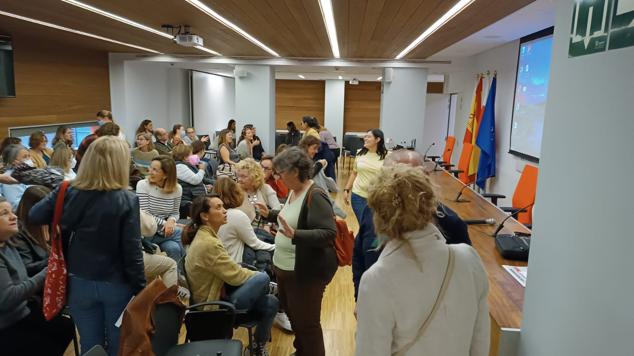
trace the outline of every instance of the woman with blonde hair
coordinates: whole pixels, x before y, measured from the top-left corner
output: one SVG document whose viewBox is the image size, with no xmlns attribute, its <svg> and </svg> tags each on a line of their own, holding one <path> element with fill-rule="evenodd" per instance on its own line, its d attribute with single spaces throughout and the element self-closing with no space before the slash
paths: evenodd
<svg viewBox="0 0 634 356">
<path fill-rule="evenodd" d="M 141 236 L 138 198 L 128 190 L 129 168 L 129 148 L 126 142 L 116 137 L 99 137 L 88 148 L 76 178 L 66 192 L 60 224 L 68 273 L 67 303 L 79 331 L 82 350 L 88 350 L 97 344 L 106 347 L 109 355 L 116 355 L 118 351 L 120 330 L 114 325 L 131 298 L 145 287 L 144 267 L 141 247 Z M 33 207 L 28 214 L 30 224 L 48 225 L 52 220 L 59 188 Z"/>
<path fill-rule="evenodd" d="M 149 175 L 149 168 L 152 160 L 159 155 L 158 151 L 154 147 L 152 139 L 153 135 L 147 132 L 136 133 L 136 148 L 132 149 L 131 152 L 132 161 L 135 166 L 139 171 L 139 172 L 145 176 Z"/>
<path fill-rule="evenodd" d="M 383 168 L 369 187 L 368 206 L 374 210 L 374 223 L 377 234 L 384 237 L 379 240 L 383 250 L 376 263 L 363 274 L 360 284 L 357 307 L 356 355 L 445 355 L 449 356 L 488 355 L 489 347 L 488 278 L 478 254 L 471 246 L 465 244 L 447 245 L 442 233 L 432 224 L 436 211 L 436 200 L 432 184 L 421 168 L 399 165 Z"/>
<path fill-rule="evenodd" d="M 50 167 L 57 167 L 63 171 L 65 180 L 72 180 L 76 178 L 76 174 L 73 170 L 76 163 L 73 150 L 70 147 L 58 145 L 54 151 L 49 164 Z"/>
<path fill-rule="evenodd" d="M 236 167 L 238 182 L 246 194 L 242 208 L 252 220 L 256 218 L 255 210 L 252 205 L 257 202 L 261 202 L 268 206 L 271 210 L 281 210 L 281 205 L 275 191 L 264 181 L 265 175 L 261 166 L 253 158 L 248 158 L 239 162 Z"/>
<path fill-rule="evenodd" d="M 157 245 L 170 257 L 178 262 L 182 257 L 184 253 L 181 242 L 181 235 L 182 229 L 176 223 L 180 216 L 179 211 L 182 194 L 182 186 L 177 182 L 176 165 L 174 160 L 171 156 L 161 155 L 151 161 L 149 176 L 137 183 L 136 193 L 139 198 L 140 209 L 152 215 L 157 224 L 157 234 L 148 240 Z"/>
</svg>

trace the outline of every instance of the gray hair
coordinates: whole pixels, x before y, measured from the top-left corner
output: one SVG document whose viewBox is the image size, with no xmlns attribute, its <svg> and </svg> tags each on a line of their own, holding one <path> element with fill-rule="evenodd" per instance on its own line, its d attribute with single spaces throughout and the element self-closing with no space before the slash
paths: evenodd
<svg viewBox="0 0 634 356">
<path fill-rule="evenodd" d="M 385 157 L 384 166 L 393 166 L 400 163 L 415 167 L 424 165 L 424 160 L 423 156 L 419 153 L 415 151 L 404 149 L 394 151 L 389 155 Z"/>
<path fill-rule="evenodd" d="M 292 147 L 282 152 L 273 159 L 273 165 L 275 170 L 279 173 L 293 170 L 297 170 L 298 174 L 298 178 L 302 183 L 311 178 L 311 173 L 314 163 L 305 152 L 297 147 Z"/>
<path fill-rule="evenodd" d="M 8 166 L 12 166 L 13 162 L 17 159 L 19 152 L 23 150 L 28 150 L 23 145 L 17 144 L 12 144 L 10 145 L 9 145 L 3 150 L 2 155 L 2 160 L 4 164 Z"/>
</svg>

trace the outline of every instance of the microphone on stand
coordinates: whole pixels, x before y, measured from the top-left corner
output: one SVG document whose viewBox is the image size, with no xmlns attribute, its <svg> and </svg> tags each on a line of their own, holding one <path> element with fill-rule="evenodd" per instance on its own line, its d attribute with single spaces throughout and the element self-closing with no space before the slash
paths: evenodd
<svg viewBox="0 0 634 356">
<path fill-rule="evenodd" d="M 431 148 L 435 145 L 435 142 L 432 142 L 426 150 L 424 154 L 423 159 L 424 162 L 427 161 L 427 154 Z"/>
<path fill-rule="evenodd" d="M 462 196 L 463 192 L 468 186 L 466 183 L 461 189 L 458 194 L 454 200 L 456 202 L 460 202 L 458 203 L 465 202 L 470 202 L 470 200 L 465 200 L 467 199 L 461 200 L 460 197 Z"/>
<path fill-rule="evenodd" d="M 502 221 L 498 226 L 495 231 L 491 236 L 494 237 L 496 237 L 503 227 L 505 222 L 510 218 L 513 217 L 513 214 L 512 214 L 503 219 Z M 518 210 L 518 213 L 526 211 L 526 209 L 534 205 L 534 202 L 533 202 Z"/>
<path fill-rule="evenodd" d="M 486 224 L 491 225 L 495 225 L 496 222 L 495 219 L 491 218 L 486 218 L 488 219 L 480 219 L 462 220 L 468 225 L 484 225 Z"/>
</svg>

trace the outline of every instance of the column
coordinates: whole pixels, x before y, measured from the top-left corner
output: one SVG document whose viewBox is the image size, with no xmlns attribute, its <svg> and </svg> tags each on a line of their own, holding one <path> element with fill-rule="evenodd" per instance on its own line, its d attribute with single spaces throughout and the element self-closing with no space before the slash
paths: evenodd
<svg viewBox="0 0 634 356">
<path fill-rule="evenodd" d="M 633 95 L 634 71 L 634 47 L 616 49 L 569 58 L 570 31 L 575 7 L 575 0 L 553 2 L 556 13 L 548 98 L 545 114 L 539 177 L 534 214 L 534 226 L 520 340 L 519 356 L 557 355 L 562 356 L 628 355 L 633 354 L 634 308 L 631 303 L 634 290 L 632 255 L 634 248 L 632 187 L 634 140 Z"/>
<path fill-rule="evenodd" d="M 325 80 L 325 94 L 324 117 L 324 125 L 336 138 L 341 147 L 343 140 L 344 116 L 345 80 Z"/>
<path fill-rule="evenodd" d="M 235 76 L 235 106 L 236 132 L 238 137 L 244 124 L 253 124 L 257 129 L 257 134 L 262 141 L 263 147 L 267 153 L 274 153 L 275 119 L 275 76 L 274 67 L 263 65 L 235 65 L 235 73 L 241 74 Z"/>
<path fill-rule="evenodd" d="M 416 150 L 422 153 L 425 149 L 423 145 L 423 130 L 426 106 L 427 80 L 427 70 L 419 68 L 385 68 L 383 75 L 383 85 L 381 97 L 380 123 L 381 129 L 384 133 L 387 141 L 392 140 L 394 144 L 409 146 L 412 140 L 416 140 Z"/>
</svg>

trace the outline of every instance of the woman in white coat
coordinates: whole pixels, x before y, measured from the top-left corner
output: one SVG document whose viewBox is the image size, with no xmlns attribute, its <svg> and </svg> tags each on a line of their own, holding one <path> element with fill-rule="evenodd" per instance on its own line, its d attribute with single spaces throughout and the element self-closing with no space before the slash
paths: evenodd
<svg viewBox="0 0 634 356">
<path fill-rule="evenodd" d="M 473 248 L 465 244 L 447 245 L 443 236 L 432 222 L 436 205 L 433 187 L 422 169 L 402 165 L 384 167 L 369 191 L 368 202 L 374 213 L 375 226 L 383 250 L 377 262 L 361 278 L 357 307 L 358 325 L 356 337 L 356 355 L 396 355 L 488 356 L 490 331 L 487 299 L 488 291 L 487 276 L 479 256 Z"/>
</svg>

